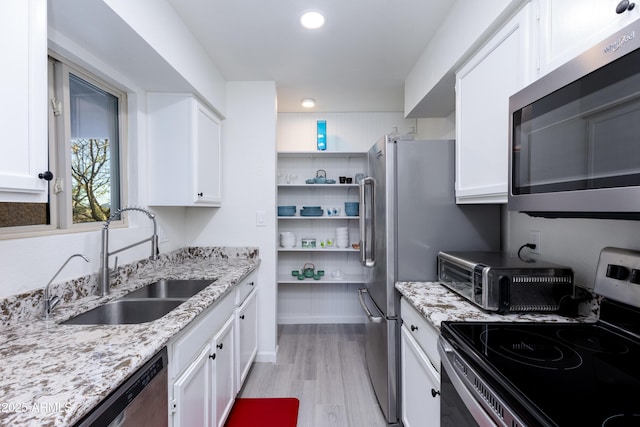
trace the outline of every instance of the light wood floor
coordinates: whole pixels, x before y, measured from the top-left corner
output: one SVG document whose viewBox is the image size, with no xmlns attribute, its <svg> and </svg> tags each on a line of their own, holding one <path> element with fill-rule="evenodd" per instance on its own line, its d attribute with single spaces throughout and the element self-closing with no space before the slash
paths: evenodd
<svg viewBox="0 0 640 427">
<path fill-rule="evenodd" d="M 383 427 L 387 425 L 380 410 L 367 375 L 364 359 L 364 325 L 338 324 L 340 325 L 279 325 L 279 349 L 276 363 L 254 363 L 239 397 L 297 397 L 300 401 L 298 427 Z"/>
</svg>

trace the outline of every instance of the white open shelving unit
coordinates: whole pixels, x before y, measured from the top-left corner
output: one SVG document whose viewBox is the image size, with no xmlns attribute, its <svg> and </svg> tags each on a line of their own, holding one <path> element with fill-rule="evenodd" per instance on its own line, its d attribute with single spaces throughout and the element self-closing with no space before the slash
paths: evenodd
<svg viewBox="0 0 640 427">
<path fill-rule="evenodd" d="M 355 174 L 367 172 L 367 152 L 279 152 L 278 160 L 277 206 L 296 206 L 296 216 L 278 216 L 278 232 L 288 231 L 296 234 L 296 247 L 286 248 L 279 246 L 279 234 L 277 239 L 278 323 L 361 323 L 365 319 L 357 298 L 357 290 L 367 281 L 367 271 L 359 264 L 359 251 L 351 246 L 359 242 L 359 216 L 346 216 L 343 203 L 359 201 L 358 184 L 339 184 L 339 176 L 351 177 L 355 183 Z M 320 247 L 320 241 L 335 240 L 336 227 L 349 227 L 349 246 L 345 248 L 329 247 Z M 313 263 L 315 270 L 324 270 L 325 274 L 319 281 L 308 277 L 301 281 L 291 274 L 292 270 L 301 270 L 306 263 Z M 335 180 L 336 184 L 306 184 L 305 180 L 316 177 L 318 170 L 326 171 L 326 178 Z M 300 210 L 305 206 L 320 206 L 324 211 L 324 216 L 300 216 Z M 301 243 L 302 238 L 316 238 L 317 248 L 302 248 Z M 327 216 L 327 208 L 341 209 L 337 216 Z M 334 278 L 335 271 L 343 273 L 341 278 Z"/>
</svg>

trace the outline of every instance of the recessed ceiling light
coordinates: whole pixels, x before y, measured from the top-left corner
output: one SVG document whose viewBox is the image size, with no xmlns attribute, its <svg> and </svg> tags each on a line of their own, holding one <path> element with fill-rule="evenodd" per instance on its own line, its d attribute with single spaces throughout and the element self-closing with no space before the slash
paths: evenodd
<svg viewBox="0 0 640 427">
<path fill-rule="evenodd" d="M 301 100 L 301 105 L 305 108 L 311 108 L 315 106 L 315 100 L 311 98 L 306 98 Z"/>
<path fill-rule="evenodd" d="M 301 16 L 300 21 L 303 26 L 308 29 L 316 29 L 321 27 L 324 25 L 325 19 L 321 13 L 317 11 L 308 11 Z"/>
</svg>

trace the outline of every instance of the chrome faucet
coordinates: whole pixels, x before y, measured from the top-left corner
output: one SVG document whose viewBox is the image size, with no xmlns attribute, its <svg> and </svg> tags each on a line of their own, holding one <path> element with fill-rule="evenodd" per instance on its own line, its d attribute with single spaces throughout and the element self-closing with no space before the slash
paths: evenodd
<svg viewBox="0 0 640 427">
<path fill-rule="evenodd" d="M 149 241 L 151 242 L 151 253 L 150 260 L 157 260 L 159 252 L 158 244 L 157 225 L 154 213 L 139 207 L 126 207 L 120 209 L 111 215 L 104 225 L 102 229 L 101 259 L 99 273 L 99 283 L 98 294 L 101 296 L 108 295 L 110 292 L 109 284 L 111 275 L 109 265 L 109 258 L 110 256 L 139 245 Z M 109 252 L 108 243 L 108 235 L 110 223 L 124 211 L 136 211 L 144 213 L 153 221 L 153 234 L 148 238 L 116 250 Z M 114 270 L 117 268 L 117 256 L 116 258 Z"/>
<path fill-rule="evenodd" d="M 50 297 L 50 286 L 54 280 L 71 259 L 75 257 L 79 257 L 83 258 L 87 262 L 91 261 L 85 256 L 81 254 L 74 254 L 69 257 L 58 270 L 47 284 L 44 289 L 44 315 L 45 321 L 56 306 L 60 302 L 60 298 L 57 296 Z"/>
</svg>

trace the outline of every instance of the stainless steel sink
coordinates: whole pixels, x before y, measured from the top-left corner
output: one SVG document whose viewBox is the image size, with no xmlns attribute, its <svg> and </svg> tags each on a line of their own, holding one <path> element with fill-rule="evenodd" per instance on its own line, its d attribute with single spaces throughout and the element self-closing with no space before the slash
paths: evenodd
<svg viewBox="0 0 640 427">
<path fill-rule="evenodd" d="M 183 298 L 187 299 L 196 294 L 218 279 L 196 280 L 178 280 L 168 279 L 158 281 L 150 284 L 144 287 L 134 291 L 122 297 L 121 299 L 138 298 Z"/>
<path fill-rule="evenodd" d="M 148 322 L 158 319 L 171 311 L 187 300 L 185 299 L 118 299 L 113 301 L 109 302 L 69 319 L 61 324 L 81 324 L 86 325 L 91 324 L 95 325 L 102 324 L 136 324 Z"/>
<path fill-rule="evenodd" d="M 109 302 L 62 322 L 62 324 L 91 324 L 95 325 L 102 324 L 136 324 L 148 322 L 159 319 L 202 290 L 218 279 L 197 280 L 178 280 L 168 279 L 157 281 L 113 301 Z"/>
</svg>

